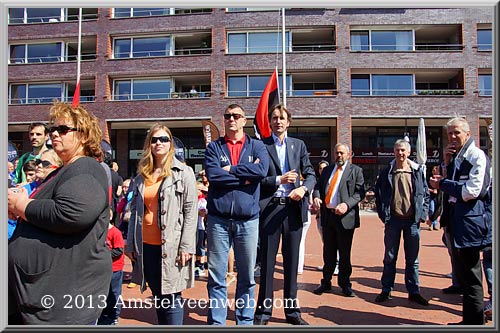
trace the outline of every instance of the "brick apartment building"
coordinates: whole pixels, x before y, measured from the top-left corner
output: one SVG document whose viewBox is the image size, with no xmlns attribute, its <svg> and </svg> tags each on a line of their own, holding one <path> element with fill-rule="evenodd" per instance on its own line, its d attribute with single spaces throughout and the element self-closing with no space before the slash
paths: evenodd
<svg viewBox="0 0 500 333">
<path fill-rule="evenodd" d="M 313 163 L 329 158 L 336 142 L 349 142 L 354 153 L 353 162 L 363 167 L 367 184 L 373 184 L 379 169 L 390 160 L 394 141 L 407 134 L 415 148 L 419 118 L 424 117 L 427 131 L 428 166 L 437 164 L 446 139 L 443 126 L 450 117 L 457 115 L 467 117 L 473 136 L 484 150 L 491 149 L 486 123 L 493 113 L 492 88 L 492 37 L 493 7 L 447 9 L 391 8 L 368 9 L 360 8 L 292 8 L 285 11 L 287 95 L 286 104 L 294 115 L 289 134 L 304 139 L 308 145 Z M 202 168 L 204 143 L 201 120 L 210 119 L 222 129 L 222 112 L 229 103 L 240 103 L 249 114 L 248 133 L 253 135 L 252 119 L 262 91 L 275 66 L 281 67 L 280 11 L 276 8 L 83 8 L 82 32 L 81 100 L 85 107 L 101 119 L 108 132 L 122 177 L 134 176 L 147 128 L 156 121 L 165 122 L 183 143 L 188 164 L 198 170 Z M 78 8 L 9 8 L 8 37 L 10 51 L 8 71 L 8 136 L 23 152 L 30 149 L 26 125 L 33 121 L 46 121 L 52 99 L 71 101 L 76 85 L 78 18 Z"/>
</svg>

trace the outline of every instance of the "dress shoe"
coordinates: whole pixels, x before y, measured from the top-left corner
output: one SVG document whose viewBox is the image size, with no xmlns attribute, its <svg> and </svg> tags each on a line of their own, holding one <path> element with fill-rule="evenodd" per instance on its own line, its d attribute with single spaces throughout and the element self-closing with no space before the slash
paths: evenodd
<svg viewBox="0 0 500 333">
<path fill-rule="evenodd" d="M 346 297 L 355 297 L 357 296 L 354 292 L 350 287 L 344 287 L 346 288 L 342 288 L 342 294 Z"/>
<path fill-rule="evenodd" d="M 426 299 L 422 297 L 420 293 L 417 293 L 413 294 L 409 294 L 408 299 L 413 302 L 417 303 L 421 305 L 428 306 L 429 304 L 429 303 Z"/>
<path fill-rule="evenodd" d="M 442 292 L 446 294 L 461 294 L 463 293 L 463 289 L 459 287 L 451 285 L 452 286 L 450 286 L 446 288 L 442 289 Z"/>
<path fill-rule="evenodd" d="M 454 323 L 449 323 L 446 325 L 464 325 L 464 322 L 462 321 Z"/>
<path fill-rule="evenodd" d="M 322 284 L 320 284 L 320 286 L 316 288 L 313 292 L 314 294 L 319 295 L 323 294 L 324 292 L 329 291 L 331 290 L 331 286 L 326 285 Z"/>
<path fill-rule="evenodd" d="M 254 321 L 254 325 L 268 325 L 268 320 L 266 319 L 259 318 L 255 318 Z"/>
<path fill-rule="evenodd" d="M 377 303 L 388 301 L 386 300 L 392 299 L 390 292 L 387 292 L 383 291 L 376 297 L 375 302 L 379 302 Z"/>
<path fill-rule="evenodd" d="M 286 320 L 287 323 L 294 325 L 310 325 L 305 320 L 300 317 L 287 317 Z"/>
</svg>

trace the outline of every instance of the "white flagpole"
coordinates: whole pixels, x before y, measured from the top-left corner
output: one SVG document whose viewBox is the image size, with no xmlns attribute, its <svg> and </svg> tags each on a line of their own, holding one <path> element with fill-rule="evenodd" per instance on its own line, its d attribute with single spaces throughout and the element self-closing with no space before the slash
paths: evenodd
<svg viewBox="0 0 500 333">
<path fill-rule="evenodd" d="M 81 81 L 80 80 L 81 66 L 81 47 L 82 27 L 82 8 L 79 8 L 79 24 L 78 43 L 77 63 L 77 82 Z"/>
<path fill-rule="evenodd" d="M 286 97 L 287 93 L 286 78 L 286 43 L 285 22 L 285 8 L 282 8 L 282 90 L 283 104 L 286 108 Z"/>
</svg>

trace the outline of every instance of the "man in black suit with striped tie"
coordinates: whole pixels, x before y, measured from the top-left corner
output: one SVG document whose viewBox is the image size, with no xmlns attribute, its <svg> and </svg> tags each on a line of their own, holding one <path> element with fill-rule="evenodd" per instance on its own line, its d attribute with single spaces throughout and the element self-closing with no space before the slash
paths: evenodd
<svg viewBox="0 0 500 333">
<path fill-rule="evenodd" d="M 307 149 L 305 143 L 301 140 L 287 136 L 287 132 L 291 119 L 291 113 L 282 105 L 278 104 L 272 107 L 268 115 L 269 121 L 272 131 L 272 136 L 263 140 L 270 157 L 270 164 L 267 176 L 261 180 L 261 187 L 260 206 L 261 212 L 259 228 L 261 269 L 258 300 L 254 320 L 254 325 L 266 325 L 272 315 L 273 305 L 273 276 L 280 239 L 282 239 L 282 246 L 284 281 L 283 298 L 286 322 L 293 325 L 309 325 L 301 316 L 297 300 L 297 276 L 299 252 L 303 223 L 307 221 L 309 204 L 308 195 L 313 191 L 316 181 L 314 169 L 310 162 Z M 304 179 L 302 185 L 300 181 L 300 175 Z"/>
</svg>

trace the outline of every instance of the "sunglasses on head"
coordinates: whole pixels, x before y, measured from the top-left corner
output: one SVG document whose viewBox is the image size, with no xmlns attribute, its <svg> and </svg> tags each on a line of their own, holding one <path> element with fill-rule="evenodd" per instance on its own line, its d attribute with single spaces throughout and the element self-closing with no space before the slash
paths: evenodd
<svg viewBox="0 0 500 333">
<path fill-rule="evenodd" d="M 50 161 L 46 160 L 36 159 L 35 161 L 35 165 L 37 165 L 41 164 L 42 166 L 42 167 L 46 168 L 53 165 Z"/>
<path fill-rule="evenodd" d="M 56 131 L 61 135 L 64 135 L 71 131 L 77 131 L 79 130 L 75 127 L 70 127 L 66 125 L 61 125 L 57 126 L 53 126 L 49 127 L 49 133 L 52 134 Z"/>
<path fill-rule="evenodd" d="M 165 143 L 170 142 L 170 138 L 167 136 L 161 136 L 155 137 L 154 135 L 151 139 L 151 143 L 154 144 L 156 144 L 158 140 L 159 141 L 163 143 Z"/>
<path fill-rule="evenodd" d="M 244 118 L 244 115 L 235 113 L 226 113 L 223 115 L 225 120 L 227 120 L 231 119 L 232 116 L 236 121 L 240 119 L 240 118 Z"/>
</svg>

